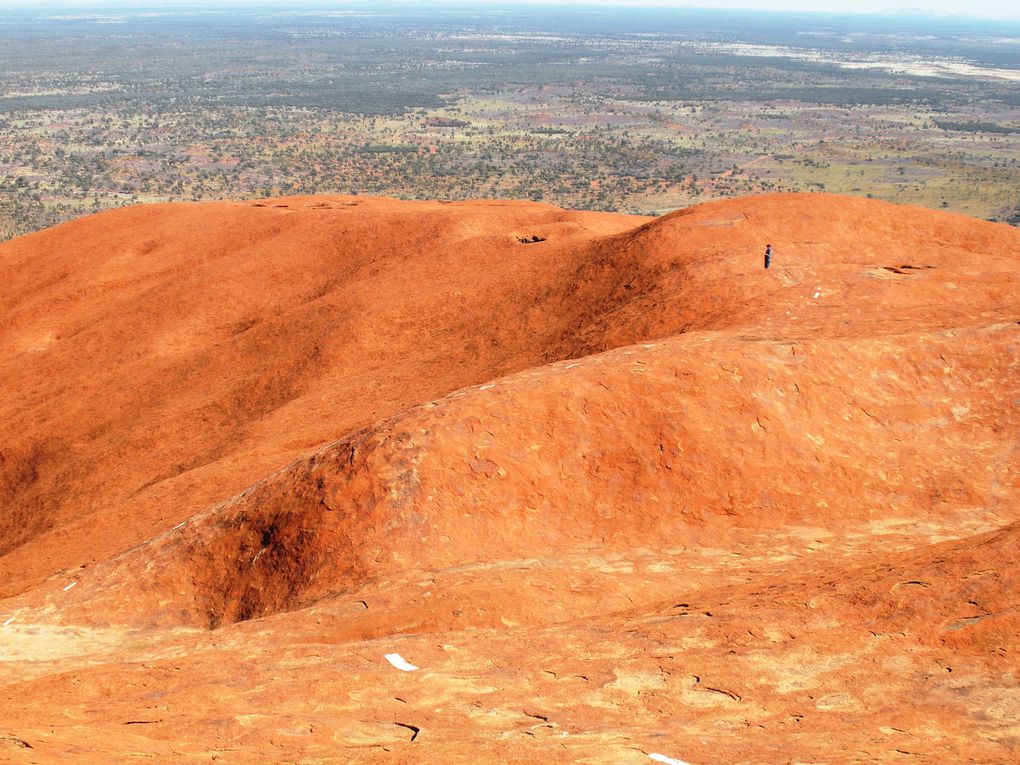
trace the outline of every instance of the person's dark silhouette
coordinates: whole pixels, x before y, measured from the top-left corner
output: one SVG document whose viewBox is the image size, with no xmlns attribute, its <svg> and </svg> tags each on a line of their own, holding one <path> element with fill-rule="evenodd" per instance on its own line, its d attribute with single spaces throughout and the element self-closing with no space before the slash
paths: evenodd
<svg viewBox="0 0 1020 765">
<path fill-rule="evenodd" d="M 772 255 L 772 244 L 767 244 L 764 255 L 764 268 L 769 269 L 771 263 Z"/>
</svg>

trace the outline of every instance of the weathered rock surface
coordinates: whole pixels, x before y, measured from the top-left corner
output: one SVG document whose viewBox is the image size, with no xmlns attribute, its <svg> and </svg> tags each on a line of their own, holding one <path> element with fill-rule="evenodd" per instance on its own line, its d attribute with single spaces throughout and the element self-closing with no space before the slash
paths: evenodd
<svg viewBox="0 0 1020 765">
<path fill-rule="evenodd" d="M 341 197 L 132 208 L 88 218 L 0 246 L 0 684 L 0 760 L 16 762 L 650 762 L 652 753 L 691 763 L 1016 761 L 1020 744 L 1020 232 L 1007 226 L 867 200 L 813 194 L 763 196 L 709 204 L 652 220 L 516 203 L 417 203 Z M 403 672 L 384 657 L 396 653 L 419 669 Z M 765 242 L 776 248 L 771 270 L 760 268 Z"/>
</svg>

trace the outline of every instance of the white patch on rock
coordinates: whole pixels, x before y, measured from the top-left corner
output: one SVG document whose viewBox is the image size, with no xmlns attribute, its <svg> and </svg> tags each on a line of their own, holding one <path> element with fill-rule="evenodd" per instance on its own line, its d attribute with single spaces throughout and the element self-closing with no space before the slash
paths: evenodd
<svg viewBox="0 0 1020 765">
<path fill-rule="evenodd" d="M 414 671 L 419 669 L 418 667 L 409 663 L 398 653 L 392 653 L 384 655 L 388 662 L 396 668 L 403 671 Z"/>
<path fill-rule="evenodd" d="M 659 762 L 664 763 L 667 765 L 690 765 L 682 760 L 675 759 L 662 754 L 652 753 L 648 755 L 650 759 Z"/>
</svg>

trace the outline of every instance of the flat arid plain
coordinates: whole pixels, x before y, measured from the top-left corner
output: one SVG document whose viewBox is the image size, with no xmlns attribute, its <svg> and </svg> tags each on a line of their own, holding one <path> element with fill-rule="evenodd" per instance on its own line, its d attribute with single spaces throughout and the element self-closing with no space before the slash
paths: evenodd
<svg viewBox="0 0 1020 765">
<path fill-rule="evenodd" d="M 1020 760 L 1020 230 L 954 213 L 831 194 L 775 193 L 710 202 L 653 218 L 509 201 L 430 202 L 328 195 L 125 207 L 0 243 L 0 761 L 14 763 L 691 763 L 1006 763 Z M 761 266 L 766 243 L 776 251 L 770 270 Z"/>
<path fill-rule="evenodd" d="M 90 213 L 128 204 L 343 193 L 425 200 L 528 199 L 568 208 L 655 215 L 719 198 L 775 191 L 826 191 L 942 209 L 990 220 L 1020 223 L 1020 21 L 896 14 L 788 13 L 604 4 L 361 2 L 295 9 L 291 4 L 251 8 L 197 7 L 145 12 L 139 0 L 129 7 L 56 11 L 41 4 L 0 11 L 0 241 Z"/>
</svg>

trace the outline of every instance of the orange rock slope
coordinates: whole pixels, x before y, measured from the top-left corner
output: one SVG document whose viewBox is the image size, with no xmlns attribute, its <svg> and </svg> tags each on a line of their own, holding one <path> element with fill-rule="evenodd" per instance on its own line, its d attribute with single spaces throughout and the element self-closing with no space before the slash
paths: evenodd
<svg viewBox="0 0 1020 765">
<path fill-rule="evenodd" d="M 653 220 L 519 203 L 427 203 L 348 197 L 137 207 L 93 216 L 0 246 L 0 762 L 587 762 L 592 763 L 1007 762 L 1020 761 L 1020 231 L 955 215 L 839 196 L 780 194 L 707 204 Z M 765 243 L 774 244 L 773 268 L 760 267 Z"/>
</svg>

